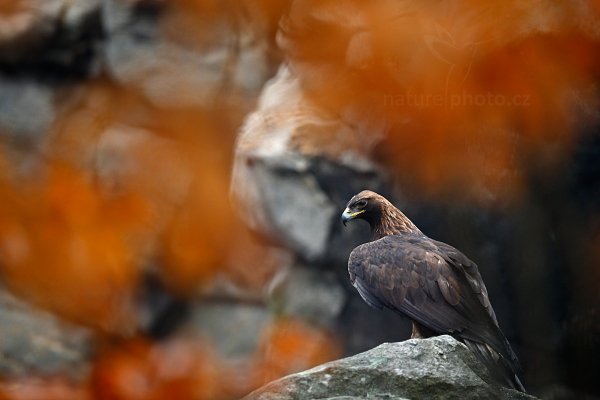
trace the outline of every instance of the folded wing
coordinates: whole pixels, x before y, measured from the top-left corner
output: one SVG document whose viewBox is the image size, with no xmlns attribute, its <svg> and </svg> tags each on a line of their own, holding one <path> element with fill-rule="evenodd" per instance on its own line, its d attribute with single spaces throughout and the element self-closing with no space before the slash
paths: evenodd
<svg viewBox="0 0 600 400">
<path fill-rule="evenodd" d="M 503 363 L 513 371 L 518 370 L 518 361 L 506 339 L 498 327 L 496 317 L 489 301 L 485 287 L 475 264 L 457 250 L 446 244 L 434 241 L 422 235 L 387 236 L 375 241 L 359 246 L 351 253 L 348 266 L 351 281 L 366 302 L 376 308 L 386 307 L 405 315 L 422 325 L 440 334 L 449 334 L 469 342 L 468 346 L 481 346 L 500 356 Z"/>
</svg>

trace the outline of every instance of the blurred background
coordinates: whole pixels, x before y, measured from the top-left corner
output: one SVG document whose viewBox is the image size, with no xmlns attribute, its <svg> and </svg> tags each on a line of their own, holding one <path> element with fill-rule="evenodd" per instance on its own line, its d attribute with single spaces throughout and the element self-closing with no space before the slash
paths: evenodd
<svg viewBox="0 0 600 400">
<path fill-rule="evenodd" d="M 237 399 L 278 377 L 410 336 L 410 324 L 395 314 L 370 310 L 349 284 L 346 266 L 349 251 L 369 238 L 368 225 L 358 222 L 343 229 L 338 218 L 350 197 L 366 187 L 386 195 L 428 235 L 457 247 L 478 264 L 501 325 L 523 364 L 525 382 L 531 393 L 546 399 L 600 398 L 600 103 L 600 0 L 555 1 L 251 0 L 0 0 L 0 399 Z"/>
</svg>

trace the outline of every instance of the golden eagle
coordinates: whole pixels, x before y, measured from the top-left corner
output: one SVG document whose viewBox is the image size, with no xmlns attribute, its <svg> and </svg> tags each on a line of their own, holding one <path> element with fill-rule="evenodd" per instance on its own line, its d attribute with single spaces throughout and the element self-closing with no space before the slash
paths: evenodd
<svg viewBox="0 0 600 400">
<path fill-rule="evenodd" d="M 351 282 L 365 301 L 371 306 L 378 309 L 385 307 L 409 317 L 413 322 L 412 337 L 426 337 L 443 334 L 449 334 L 464 343 L 484 364 L 495 378 L 504 385 L 525 392 L 517 374 L 520 369 L 518 360 L 509 343 L 500 329 L 485 286 L 475 263 L 450 245 L 431 239 L 421 232 L 405 215 L 382 196 L 370 191 L 362 191 L 351 199 L 342 215 L 344 225 L 352 219 L 364 219 L 370 224 L 374 240 L 357 247 L 350 254 L 348 268 Z"/>
</svg>

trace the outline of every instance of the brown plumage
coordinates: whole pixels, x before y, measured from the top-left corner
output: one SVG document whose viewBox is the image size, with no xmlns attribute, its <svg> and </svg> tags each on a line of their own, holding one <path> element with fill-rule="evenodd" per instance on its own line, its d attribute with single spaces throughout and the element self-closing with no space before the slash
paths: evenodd
<svg viewBox="0 0 600 400">
<path fill-rule="evenodd" d="M 493 376 L 503 385 L 525 391 L 517 375 L 520 368 L 517 358 L 499 326 L 485 287 L 476 265 L 458 250 L 447 244 L 433 240 L 422 233 L 405 215 L 382 196 L 370 191 L 362 191 L 351 199 L 342 216 L 344 224 L 353 219 L 364 219 L 370 224 L 373 234 L 373 241 L 356 247 L 350 255 L 348 265 L 350 280 L 364 300 L 371 306 L 378 309 L 386 307 L 410 318 L 413 322 L 413 337 L 425 337 L 443 334 L 448 334 L 463 342 L 486 366 Z"/>
</svg>

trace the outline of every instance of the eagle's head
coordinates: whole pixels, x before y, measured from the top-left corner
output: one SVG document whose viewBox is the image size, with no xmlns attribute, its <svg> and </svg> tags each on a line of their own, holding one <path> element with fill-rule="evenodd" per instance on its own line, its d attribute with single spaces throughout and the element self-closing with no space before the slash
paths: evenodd
<svg viewBox="0 0 600 400">
<path fill-rule="evenodd" d="M 386 205 L 385 203 L 389 203 L 384 197 L 374 192 L 367 190 L 363 190 L 352 198 L 348 203 L 346 208 L 342 214 L 342 221 L 345 226 L 348 221 L 355 219 L 363 219 L 370 223 L 379 219 L 381 215 L 382 207 Z"/>
<path fill-rule="evenodd" d="M 376 239 L 389 235 L 393 235 L 405 233 L 420 233 L 420 231 L 402 212 L 393 205 L 384 197 L 374 192 L 365 189 L 353 197 L 348 203 L 346 208 L 342 214 L 342 221 L 345 226 L 348 221 L 356 219 L 362 219 L 368 222 L 373 233 L 373 238 Z"/>
</svg>

